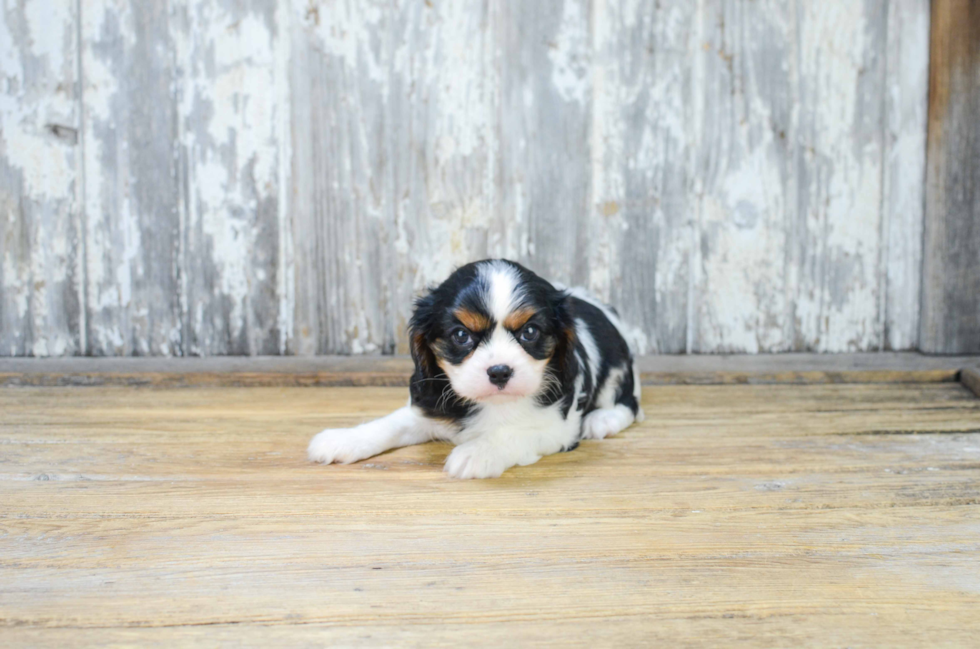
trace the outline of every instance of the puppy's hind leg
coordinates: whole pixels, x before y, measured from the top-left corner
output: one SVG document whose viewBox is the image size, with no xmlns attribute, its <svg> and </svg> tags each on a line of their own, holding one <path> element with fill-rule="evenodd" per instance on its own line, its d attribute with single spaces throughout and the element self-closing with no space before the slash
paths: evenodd
<svg viewBox="0 0 980 649">
<path fill-rule="evenodd" d="M 427 418 L 411 406 L 406 406 L 382 418 L 348 429 L 326 429 L 315 436 L 311 441 L 308 448 L 308 456 L 311 461 L 327 464 L 334 463 L 352 463 L 380 454 L 390 449 L 419 444 L 444 437 L 450 432 L 445 425 Z"/>
<path fill-rule="evenodd" d="M 582 426 L 582 439 L 601 439 L 615 434 L 623 430 L 633 423 L 636 417 L 630 408 L 622 404 L 618 404 L 610 408 L 603 408 L 592 411 L 583 419 Z"/>
</svg>

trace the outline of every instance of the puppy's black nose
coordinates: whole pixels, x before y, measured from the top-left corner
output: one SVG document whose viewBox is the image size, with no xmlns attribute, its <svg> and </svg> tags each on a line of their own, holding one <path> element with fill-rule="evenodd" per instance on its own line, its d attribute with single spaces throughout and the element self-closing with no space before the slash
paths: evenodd
<svg viewBox="0 0 980 649">
<path fill-rule="evenodd" d="M 498 387 L 498 389 L 503 389 L 513 374 L 513 369 L 506 365 L 496 365 L 491 367 L 487 371 L 490 382 Z"/>
</svg>

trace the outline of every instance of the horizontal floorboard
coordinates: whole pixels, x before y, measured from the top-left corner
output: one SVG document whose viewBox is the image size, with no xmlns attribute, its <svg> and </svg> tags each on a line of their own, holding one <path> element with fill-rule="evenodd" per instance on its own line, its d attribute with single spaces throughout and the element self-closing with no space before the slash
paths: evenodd
<svg viewBox="0 0 980 649">
<path fill-rule="evenodd" d="M 0 358 L 0 386 L 148 385 L 161 387 L 242 386 L 406 386 L 412 370 L 411 358 L 401 356 L 351 356 L 269 357 L 152 358 Z M 752 384 L 867 383 L 886 382 L 909 383 L 956 381 L 962 368 L 980 366 L 980 356 L 929 356 L 911 352 L 849 354 L 705 355 L 666 356 L 643 356 L 638 361 L 644 384 Z"/>
<path fill-rule="evenodd" d="M 304 459 L 308 439 L 323 426 L 345 426 L 377 416 L 405 403 L 405 387 L 39 387 L 0 388 L 0 636 L 6 646 L 125 644 L 156 646 L 194 643 L 248 645 L 619 645 L 966 645 L 980 633 L 980 579 L 974 563 L 980 548 L 980 400 L 960 382 L 841 385 L 659 385 L 644 389 L 645 421 L 608 440 L 584 442 L 578 449 L 511 470 L 495 481 L 453 481 L 440 471 L 450 446 L 429 444 L 397 450 L 350 466 L 314 466 Z"/>
</svg>

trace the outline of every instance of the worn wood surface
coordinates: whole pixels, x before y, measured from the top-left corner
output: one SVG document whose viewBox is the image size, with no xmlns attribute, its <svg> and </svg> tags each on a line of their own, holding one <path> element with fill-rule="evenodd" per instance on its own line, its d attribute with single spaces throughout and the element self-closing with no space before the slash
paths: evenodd
<svg viewBox="0 0 980 649">
<path fill-rule="evenodd" d="M 170 355 L 183 353 L 180 282 L 181 238 L 179 210 L 177 115 L 174 92 L 177 85 L 173 35 L 167 3 L 120 0 L 95 0 L 81 4 L 80 22 L 83 119 L 80 127 L 84 184 L 81 220 L 86 224 L 84 238 L 86 331 L 84 352 L 99 355 Z M 33 0 L 36 5 L 52 4 Z"/>
<path fill-rule="evenodd" d="M 487 256 L 513 257 L 559 282 L 583 284 L 617 305 L 634 327 L 643 352 L 863 351 L 917 348 L 929 19 L 929 0 L 696 0 L 618 0 L 337 2 L 324 0 L 180 1 L 175 2 L 7 0 L 0 16 L 4 83 L 0 143 L 0 230 L 5 258 L 0 274 L 0 355 L 113 355 L 312 354 L 407 351 L 405 329 L 413 296 L 463 262 Z"/>
<path fill-rule="evenodd" d="M 0 252 L 0 356 L 55 356 L 75 354 L 83 350 L 84 306 L 82 265 L 84 251 L 78 205 L 82 182 L 79 172 L 78 145 L 81 108 L 78 87 L 77 5 L 73 2 L 22 3 L 5 0 L 0 4 Z"/>
<path fill-rule="evenodd" d="M 964 368 L 960 374 L 960 380 L 963 385 L 969 389 L 979 397 L 980 397 L 980 363 L 975 366 Z"/>
<path fill-rule="evenodd" d="M 264 357 L 158 358 L 94 358 L 0 359 L 0 386 L 134 385 L 180 386 L 406 386 L 413 368 L 410 358 L 403 356 L 333 356 L 299 357 L 270 356 Z M 980 366 L 980 356 L 964 357 L 947 356 L 933 357 L 912 353 L 887 352 L 843 355 L 805 354 L 715 356 L 646 356 L 638 359 L 641 379 L 646 385 L 666 385 L 878 383 L 952 382 L 959 378 L 961 369 Z"/>
<path fill-rule="evenodd" d="M 980 3 L 975 0 L 935 0 L 932 4 L 932 24 L 928 144 L 928 165 L 923 278 L 921 343 L 923 350 L 939 353 L 962 352 L 968 353 L 980 350 L 980 124 L 977 119 L 980 108 Z"/>
<path fill-rule="evenodd" d="M 452 482 L 439 469 L 450 447 L 438 444 L 402 449 L 353 466 L 313 466 L 304 461 L 307 439 L 321 427 L 351 425 L 403 404 L 404 388 L 285 389 L 7 388 L 0 390 L 0 634 L 5 646 L 202 643 L 248 645 L 524 645 L 533 644 L 647 646 L 653 641 L 667 645 L 970 646 L 979 632 L 980 581 L 975 566 L 980 480 L 980 399 L 956 383 L 842 386 L 666 386 L 644 391 L 646 421 L 609 440 L 593 442 L 490 481 Z"/>
</svg>

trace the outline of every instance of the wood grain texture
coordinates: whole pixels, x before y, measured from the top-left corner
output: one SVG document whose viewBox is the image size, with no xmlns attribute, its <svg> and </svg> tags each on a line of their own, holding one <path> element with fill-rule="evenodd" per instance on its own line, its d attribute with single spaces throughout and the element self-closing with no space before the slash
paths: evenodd
<svg viewBox="0 0 980 649">
<path fill-rule="evenodd" d="M 695 76 L 702 56 L 698 41 L 701 4 L 688 2 L 628 3 L 597 0 L 594 6 L 595 57 L 592 153 L 593 207 L 588 217 L 590 242 L 588 253 L 588 287 L 621 310 L 626 321 L 635 326 L 639 346 L 645 350 L 666 353 L 689 351 L 692 330 L 691 295 L 691 257 L 696 235 L 692 215 L 696 189 L 690 150 L 698 139 L 693 127 L 692 110 L 703 90 Z"/>
<path fill-rule="evenodd" d="M 84 352 L 84 302 L 79 293 L 82 254 L 78 193 L 80 188 L 78 147 L 80 112 L 78 85 L 77 17 L 74 2 L 5 2 L 0 5 L 0 251 L 0 356 L 60 356 Z"/>
<path fill-rule="evenodd" d="M 884 86 L 885 112 L 882 224 L 882 270 L 886 287 L 879 307 L 883 310 L 883 348 L 891 350 L 918 348 L 921 292 L 923 229 L 925 197 L 925 158 L 922 154 L 926 146 L 929 72 L 930 0 L 890 0 L 886 9 L 888 22 Z"/>
<path fill-rule="evenodd" d="M 53 246 L 39 246 L 47 231 L 22 213 L 22 164 L 5 153 L 4 250 L 0 355 L 148 355 L 406 353 L 405 329 L 414 296 L 464 262 L 489 256 L 512 257 L 558 282 L 585 285 L 623 311 L 645 353 L 905 350 L 918 346 L 929 9 L 927 0 L 805 1 L 793 0 L 616 0 L 339 2 L 332 0 L 252 0 L 241 2 L 99 0 L 59 15 L 71 39 L 58 45 L 81 72 L 79 104 L 65 121 L 79 126 L 78 148 L 48 136 L 68 171 L 61 175 L 46 157 L 27 165 L 37 177 L 60 178 L 64 218 L 46 220 Z M 32 95 L 14 83 L 2 117 L 12 125 L 36 103 L 57 104 L 58 73 L 10 55 L 11 68 L 39 89 Z M 30 47 L 28 14 L 47 15 L 56 0 L 29 0 L 0 17 L 14 53 Z"/>
<path fill-rule="evenodd" d="M 615 437 L 509 471 L 498 481 L 450 481 L 439 470 L 450 447 L 439 443 L 403 449 L 354 465 L 325 467 L 305 462 L 305 444 L 320 427 L 352 425 L 403 404 L 404 388 L 251 389 L 11 388 L 0 390 L 0 441 L 5 449 L 0 478 L 0 631 L 6 646 L 205 643 L 376 646 L 537 644 L 647 646 L 652 639 L 668 646 L 800 644 L 854 646 L 969 645 L 980 630 L 975 613 L 980 594 L 975 570 L 980 400 L 957 383 L 853 386 L 665 386 L 644 391 L 646 420 Z"/>
<path fill-rule="evenodd" d="M 960 378 L 961 383 L 979 397 L 980 397 L 980 365 L 976 365 L 978 366 L 965 368 L 961 371 Z"/>
<path fill-rule="evenodd" d="M 980 109 L 980 3 L 973 0 L 938 0 L 932 3 L 932 23 L 925 232 L 922 301 L 921 348 L 936 353 L 974 352 L 980 349 L 980 129 L 976 117 Z"/>
<path fill-rule="evenodd" d="M 184 352 L 181 330 L 179 194 L 175 51 L 167 3 L 131 2 L 127 0 L 96 0 L 83 4 L 80 29 L 81 38 L 85 199 L 87 352 L 94 355 L 179 355 Z"/>
<path fill-rule="evenodd" d="M 280 62 L 282 49 L 288 46 L 288 20 L 275 0 L 233 4 L 188 0 L 174 3 L 171 21 L 178 75 L 177 120 L 180 142 L 180 162 L 182 344 L 186 355 L 271 354 L 280 352 L 280 304 L 278 278 L 280 262 L 280 165 L 287 164 L 280 153 L 281 122 L 288 120 L 286 99 L 287 75 Z"/>
<path fill-rule="evenodd" d="M 96 358 L 0 359 L 0 386 L 149 385 L 163 387 L 218 386 L 406 386 L 413 367 L 410 358 L 403 356 L 328 356 L 306 357 L 271 356 L 263 357 L 151 358 Z M 865 383 L 915 383 L 956 381 L 961 369 L 980 365 L 980 357 L 925 356 L 913 353 L 875 353 L 840 355 L 791 354 L 775 355 L 703 356 L 645 356 L 638 359 L 641 379 L 645 385 L 808 384 Z"/>
</svg>

